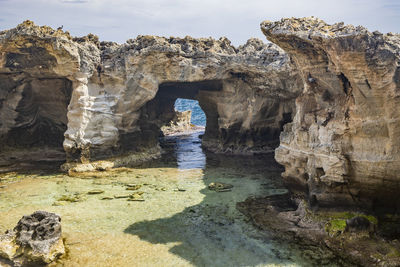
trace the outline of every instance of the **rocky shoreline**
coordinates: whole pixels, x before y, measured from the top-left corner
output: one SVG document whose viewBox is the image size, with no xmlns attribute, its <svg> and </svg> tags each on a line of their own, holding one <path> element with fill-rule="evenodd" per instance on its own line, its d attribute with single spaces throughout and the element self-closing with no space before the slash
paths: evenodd
<svg viewBox="0 0 400 267">
<path fill-rule="evenodd" d="M 198 100 L 208 119 L 202 142 L 203 147 L 214 153 L 249 155 L 274 153 L 276 161 L 284 167 L 282 178 L 289 192 L 265 197 L 249 198 L 236 206 L 258 227 L 276 232 L 276 236 L 322 246 L 340 256 L 339 265 L 347 263 L 365 266 L 396 266 L 400 264 L 399 217 L 400 121 L 400 34 L 371 32 L 363 27 L 338 23 L 330 25 L 315 17 L 283 19 L 275 22 L 263 21 L 260 28 L 271 43 L 266 44 L 257 39 L 251 39 L 244 45 L 235 48 L 226 37 L 215 40 L 210 38 L 139 36 L 124 43 L 100 42 L 97 36 L 73 37 L 67 32 L 25 21 L 13 29 L 0 31 L 0 167 L 6 170 L 37 162 L 64 162 L 61 169 L 74 177 L 108 172 L 114 168 L 141 164 L 163 157 L 159 139 L 161 131 L 166 135 L 197 131 L 190 123 L 188 112 L 176 113 L 172 105 L 178 97 Z M 321 265 L 328 259 L 321 259 Z"/>
<path fill-rule="evenodd" d="M 311 257 L 318 259 L 321 265 L 325 265 L 329 262 L 335 261 L 340 266 L 400 266 L 400 243 L 395 236 L 388 236 L 382 230 L 382 224 L 377 217 L 361 211 L 352 209 L 342 210 L 323 209 L 311 210 L 310 205 L 301 199 L 292 199 L 288 193 L 260 198 L 248 198 L 243 202 L 237 203 L 237 208 L 256 226 L 265 231 L 272 231 L 272 235 L 278 239 L 283 239 L 305 247 L 310 246 L 319 246 L 323 252 L 313 249 L 309 251 Z M 390 224 L 390 228 L 395 228 L 396 224 Z M 324 254 L 329 250 L 332 254 Z"/>
<path fill-rule="evenodd" d="M 371 33 L 365 28 L 361 26 L 356 27 L 342 23 L 330 25 L 319 19 L 311 17 L 285 19 L 275 22 L 264 21 L 261 25 L 262 30 L 269 40 L 278 45 L 290 55 L 304 83 L 304 90 L 296 100 L 296 113 L 292 122 L 285 125 L 280 137 L 280 144 L 276 151 L 276 160 L 286 168 L 282 176 L 292 191 L 304 195 L 308 199 L 312 199 L 311 203 L 319 206 L 337 208 L 350 206 L 368 209 L 374 212 L 396 213 L 400 204 L 398 196 L 399 189 L 398 171 L 400 166 L 399 123 L 400 114 L 397 107 L 399 103 L 400 73 L 399 59 L 400 43 L 400 35 L 391 33 L 383 34 L 377 31 Z"/>
<path fill-rule="evenodd" d="M 13 227 L 23 214 L 30 214 L 31 210 L 44 209 L 61 216 L 64 242 L 67 254 L 52 265 L 77 266 L 86 265 L 109 266 L 115 265 L 122 266 L 152 265 L 175 266 L 245 266 L 292 265 L 313 266 L 314 259 L 303 256 L 301 248 L 279 240 L 271 240 L 268 231 L 259 231 L 235 208 L 236 203 L 243 201 L 249 196 L 263 196 L 285 191 L 280 178 L 281 167 L 275 164 L 272 156 L 252 157 L 206 154 L 203 168 L 196 163 L 202 161 L 195 157 L 183 156 L 195 146 L 197 151 L 201 152 L 201 142 L 192 143 L 190 136 L 169 137 L 168 147 L 162 147 L 167 152 L 159 159 L 134 168 L 114 168 L 109 170 L 79 173 L 69 176 L 61 172 L 45 173 L 41 172 L 0 174 L 0 233 Z M 177 144 L 181 147 L 177 152 L 174 148 Z M 173 137 L 177 142 L 172 142 Z"/>
</svg>

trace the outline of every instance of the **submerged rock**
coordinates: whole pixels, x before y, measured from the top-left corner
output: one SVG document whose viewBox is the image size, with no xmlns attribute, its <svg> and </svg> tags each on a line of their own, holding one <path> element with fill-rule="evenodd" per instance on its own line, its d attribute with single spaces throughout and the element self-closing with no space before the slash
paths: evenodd
<svg viewBox="0 0 400 267">
<path fill-rule="evenodd" d="M 14 229 L 7 231 L 4 235 L 0 235 L 0 257 L 6 259 L 15 266 L 36 265 L 47 264 L 52 262 L 62 256 L 65 252 L 64 244 L 62 238 L 61 223 L 61 219 L 58 215 L 44 211 L 37 211 L 30 215 L 23 216 Z"/>
<path fill-rule="evenodd" d="M 372 233 L 377 222 L 376 218 L 372 216 L 359 213 L 331 211 L 324 210 L 314 211 L 310 210 L 306 202 L 301 200 L 298 204 L 291 198 L 290 194 L 283 194 L 259 198 L 251 197 L 242 202 L 237 203 L 237 208 L 244 214 L 258 227 L 267 231 L 273 236 L 298 244 L 306 254 L 308 254 L 307 247 L 311 247 L 314 255 L 311 257 L 321 260 L 325 260 L 329 259 L 326 264 L 319 264 L 322 265 L 331 264 L 335 266 L 334 262 L 337 262 L 337 266 L 378 266 L 396 266 L 400 266 L 400 244 L 397 240 L 383 239 L 382 237 Z"/>
<path fill-rule="evenodd" d="M 104 190 L 98 189 L 94 189 L 89 191 L 88 190 L 87 194 L 92 195 L 96 194 L 100 194 L 104 193 Z"/>
<path fill-rule="evenodd" d="M 140 193 L 135 193 L 129 196 L 128 201 L 145 201 L 145 200 L 142 195 L 143 193 L 138 192 Z"/>
<path fill-rule="evenodd" d="M 346 231 L 365 231 L 370 229 L 371 227 L 372 226 L 370 221 L 366 218 L 362 216 L 357 216 L 346 220 Z"/>
<path fill-rule="evenodd" d="M 79 202 L 85 200 L 85 197 L 80 193 L 75 193 L 73 194 L 69 194 L 63 195 L 57 199 L 57 202 L 63 201 L 68 202 Z"/>
<path fill-rule="evenodd" d="M 129 198 L 130 196 L 130 194 L 124 194 L 120 195 L 114 195 L 115 200 L 116 199 L 125 198 Z"/>
<path fill-rule="evenodd" d="M 233 186 L 234 185 L 228 184 L 217 182 L 213 182 L 208 185 L 208 187 L 209 189 L 217 192 L 227 192 L 232 190 Z"/>
</svg>

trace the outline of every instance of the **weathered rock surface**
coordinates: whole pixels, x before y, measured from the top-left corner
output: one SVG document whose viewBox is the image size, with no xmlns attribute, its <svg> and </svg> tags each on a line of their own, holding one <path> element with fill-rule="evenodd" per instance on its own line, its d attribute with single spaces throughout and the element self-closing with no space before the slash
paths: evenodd
<svg viewBox="0 0 400 267">
<path fill-rule="evenodd" d="M 188 131 L 193 128 L 191 123 L 191 119 L 192 111 L 190 110 L 180 112 L 180 111 L 175 110 L 175 114 L 171 121 L 166 125 L 162 127 L 161 128 L 161 132 L 162 131 L 164 135 L 171 135 L 171 134 L 183 132 Z"/>
<path fill-rule="evenodd" d="M 13 266 L 28 266 L 35 265 L 35 266 L 47 264 L 53 262 L 65 253 L 64 245 L 61 234 L 61 219 L 58 215 L 44 211 L 37 211 L 28 216 L 23 216 L 14 229 L 7 231 L 4 235 L 0 235 L 0 258 L 7 260 L 5 263 L 13 264 Z"/>
<path fill-rule="evenodd" d="M 276 160 L 286 168 L 283 177 L 292 188 L 309 196 L 311 204 L 325 206 L 354 205 L 368 207 L 376 207 L 383 203 L 386 209 L 399 207 L 399 203 L 400 137 L 399 109 L 400 99 L 400 35 L 390 33 L 385 35 L 378 32 L 371 33 L 364 28 L 338 23 L 330 26 L 320 19 L 311 17 L 299 19 L 293 18 L 274 22 L 264 21 L 261 27 L 267 38 L 285 50 L 295 63 L 304 83 L 304 90 L 296 100 L 296 112 L 293 122 L 285 126 L 280 138 L 280 145 L 276 152 Z"/>
<path fill-rule="evenodd" d="M 62 148 L 63 141 L 68 122 L 67 112 L 67 108 L 71 101 L 71 97 L 75 99 L 79 98 L 84 106 L 84 97 L 79 97 L 87 90 L 86 77 L 92 73 L 99 59 L 99 51 L 96 45 L 92 42 L 79 43 L 73 40 L 68 33 L 57 31 L 45 26 L 41 27 L 35 26 L 31 21 L 26 21 L 15 28 L 7 31 L 0 32 L 0 151 L 3 152 L 0 158 L 0 164 L 15 156 L 16 149 L 28 153 L 22 153 L 16 157 L 28 160 L 65 160 L 65 153 Z M 72 112 L 78 116 L 85 116 L 78 109 Z"/>
<path fill-rule="evenodd" d="M 74 39 L 67 33 L 47 27 L 40 27 L 27 20 L 16 28 L 0 32 L 0 145 L 12 152 L 17 148 L 33 147 L 47 151 L 59 151 L 63 146 L 68 161 L 86 163 L 97 159 L 127 156 L 117 164 L 139 159 L 128 155 L 143 153 L 140 157 L 151 157 L 159 153 L 158 139 L 160 127 L 173 119 L 173 103 L 177 97 L 197 99 L 207 116 L 207 126 L 203 141 L 204 146 L 214 151 L 239 153 L 272 151 L 278 144 L 282 125 L 291 120 L 294 113 L 294 100 L 302 90 L 302 83 L 283 50 L 273 44 L 266 44 L 256 39 L 251 39 L 244 45 L 237 48 L 233 47 L 228 39 L 194 38 L 167 38 L 152 36 L 140 36 L 121 45 L 109 42 L 100 43 L 94 35 Z M 50 153 L 41 153 L 47 158 Z"/>
<path fill-rule="evenodd" d="M 342 212 L 320 209 L 314 212 L 309 209 L 307 203 L 303 200 L 298 204 L 290 198 L 289 194 L 279 194 L 260 198 L 251 197 L 242 202 L 237 203 L 237 208 L 251 220 L 258 227 L 266 230 L 274 236 L 280 239 L 285 239 L 300 246 L 304 255 L 316 259 L 318 266 L 399 266 L 400 262 L 399 250 L 400 244 L 397 239 L 386 239 L 376 232 L 377 219 L 373 216 L 360 213 Z"/>
</svg>

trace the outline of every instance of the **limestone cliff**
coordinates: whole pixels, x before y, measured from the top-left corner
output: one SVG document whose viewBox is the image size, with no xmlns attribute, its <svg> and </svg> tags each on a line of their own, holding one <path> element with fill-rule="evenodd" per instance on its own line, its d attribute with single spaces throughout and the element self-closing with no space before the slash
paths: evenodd
<svg viewBox="0 0 400 267">
<path fill-rule="evenodd" d="M 296 100 L 296 112 L 293 122 L 285 126 L 280 138 L 280 145 L 276 152 L 276 160 L 286 168 L 283 177 L 288 184 L 299 192 L 304 192 L 309 196 L 311 204 L 316 204 L 322 206 L 355 204 L 359 206 L 374 207 L 384 203 L 385 207 L 395 208 L 398 204 L 400 157 L 400 125 L 399 121 L 400 111 L 398 107 L 400 103 L 400 35 L 391 34 L 371 33 L 364 28 L 338 23 L 331 26 L 319 19 L 311 17 L 299 19 L 292 18 L 274 22 L 265 21 L 260 26 L 269 40 L 283 48 L 292 58 L 303 81 L 304 89 L 302 93 Z"/>
<path fill-rule="evenodd" d="M 0 149 L 2 156 L 0 160 L 0 164 L 6 164 L 11 158 L 18 158 L 29 161 L 38 159 L 49 160 L 65 160 L 65 154 L 62 148 L 62 144 L 64 140 L 64 133 L 67 129 L 68 120 L 67 115 L 67 109 L 71 99 L 75 99 L 87 89 L 87 77 L 92 75 L 93 70 L 100 59 L 100 51 L 93 42 L 78 43 L 67 33 L 47 27 L 37 27 L 31 21 L 26 21 L 15 28 L 7 31 L 0 32 Z M 85 116 L 85 114 L 77 110 L 71 112 L 70 117 L 78 116 Z M 18 154 L 19 149 L 23 151 Z"/>
<path fill-rule="evenodd" d="M 38 151 L 32 158 L 38 159 L 65 158 L 70 162 L 88 162 L 93 160 L 142 153 L 150 156 L 159 153 L 158 138 L 161 126 L 169 122 L 174 114 L 173 105 L 176 97 L 197 99 L 207 116 L 207 125 L 202 144 L 214 152 L 246 153 L 271 151 L 279 144 L 279 134 L 284 124 L 292 119 L 295 107 L 294 100 L 302 90 L 302 83 L 282 49 L 272 44 L 265 44 L 256 39 L 250 39 L 245 45 L 235 48 L 225 37 L 218 40 L 207 38 L 168 38 L 152 36 L 140 36 L 121 45 L 109 42 L 99 42 L 96 36 L 90 35 L 80 38 L 73 38 L 66 32 L 38 26 L 27 20 L 16 28 L 0 33 L 0 142 L 2 152 L 7 151 L 5 162 L 22 148 L 28 148 L 29 152 Z"/>
</svg>

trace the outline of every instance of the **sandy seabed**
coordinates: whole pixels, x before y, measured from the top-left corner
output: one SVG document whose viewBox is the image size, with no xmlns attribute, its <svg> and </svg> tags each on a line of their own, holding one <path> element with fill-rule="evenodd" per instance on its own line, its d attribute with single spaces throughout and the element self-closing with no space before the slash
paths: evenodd
<svg viewBox="0 0 400 267">
<path fill-rule="evenodd" d="M 169 140 L 164 156 L 160 160 L 135 168 L 121 168 L 103 172 L 80 174 L 75 177 L 71 177 L 59 172 L 37 171 L 0 174 L 0 232 L 14 227 L 20 218 L 37 210 L 45 210 L 59 214 L 62 219 L 63 234 L 68 252 L 66 256 L 52 265 L 59 266 L 296 266 L 312 265 L 311 260 L 302 257 L 300 250 L 290 245 L 271 240 L 267 233 L 256 230 L 236 208 L 236 203 L 244 200 L 248 197 L 285 193 L 279 175 L 281 170 L 276 165 L 268 165 L 264 159 L 260 160 L 246 157 L 206 157 L 200 147 L 200 142 L 192 142 L 193 136 Z M 230 192 L 216 192 L 208 189 L 207 185 L 212 182 L 220 182 L 234 185 Z M 145 201 L 130 201 L 126 198 L 113 198 L 139 192 Z M 127 184 L 141 185 L 137 190 L 127 190 Z M 86 194 L 93 189 L 104 191 L 100 194 Z"/>
</svg>

